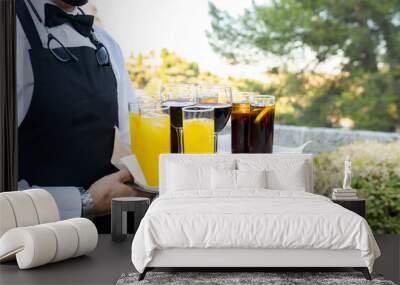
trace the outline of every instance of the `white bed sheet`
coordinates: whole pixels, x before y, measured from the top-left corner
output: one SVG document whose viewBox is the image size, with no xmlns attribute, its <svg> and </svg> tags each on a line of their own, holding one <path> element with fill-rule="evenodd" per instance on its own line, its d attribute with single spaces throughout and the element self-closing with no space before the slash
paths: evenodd
<svg viewBox="0 0 400 285">
<path fill-rule="evenodd" d="M 315 249 L 356 249 L 360 251 L 366 265 L 372 273 L 373 262 L 381 254 L 366 220 L 360 216 L 332 202 L 328 198 L 318 195 L 305 192 L 252 189 L 237 191 L 223 191 L 216 193 L 201 191 L 188 191 L 167 193 L 156 199 L 151 205 L 140 225 L 132 243 L 132 261 L 136 269 L 141 273 L 152 259 L 155 249 L 178 248 L 232 248 Z"/>
</svg>

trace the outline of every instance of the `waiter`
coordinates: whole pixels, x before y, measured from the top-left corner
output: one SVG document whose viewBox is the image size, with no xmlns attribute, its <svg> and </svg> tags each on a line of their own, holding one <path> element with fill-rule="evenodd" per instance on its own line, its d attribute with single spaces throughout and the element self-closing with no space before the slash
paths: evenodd
<svg viewBox="0 0 400 285">
<path fill-rule="evenodd" d="M 124 67 L 123 56 L 117 43 L 103 30 L 93 25 L 94 16 L 85 15 L 78 6 L 86 4 L 88 0 L 17 0 L 17 84 L 20 188 L 38 186 L 47 189 L 54 197 L 59 207 L 62 219 L 80 216 L 93 217 L 99 232 L 108 232 L 110 228 L 109 218 L 101 217 L 110 213 L 111 198 L 122 196 L 146 196 L 146 194 L 124 184 L 133 179 L 127 170 L 119 171 L 110 163 L 113 150 L 114 136 L 114 125 L 119 127 L 123 140 L 129 137 L 127 103 L 136 100 L 129 77 Z"/>
</svg>

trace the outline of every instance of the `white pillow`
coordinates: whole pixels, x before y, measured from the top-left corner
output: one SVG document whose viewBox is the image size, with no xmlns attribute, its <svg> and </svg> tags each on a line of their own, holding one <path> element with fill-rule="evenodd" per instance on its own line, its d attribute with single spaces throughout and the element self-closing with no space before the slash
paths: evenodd
<svg viewBox="0 0 400 285">
<path fill-rule="evenodd" d="M 38 220 L 39 224 L 55 222 L 60 220 L 58 208 L 56 203 L 53 197 L 50 193 L 45 190 L 41 189 L 30 189 L 28 190 L 24 190 L 22 193 L 29 195 L 33 202 L 35 207 L 36 212 L 38 216 Z"/>
<path fill-rule="evenodd" d="M 55 201 L 51 194 L 45 190 L 41 189 L 29 189 L 31 190 L 17 191 L 13 191 L 0 193 L 0 237 L 8 230 L 15 227 L 28 226 L 45 223 L 54 222 L 59 220 L 59 212 Z"/>
<path fill-rule="evenodd" d="M 8 230 L 0 239 L 0 261 L 9 260 L 15 257 L 20 269 L 27 269 L 62 260 L 86 254 L 95 249 L 98 241 L 98 236 L 96 227 L 90 220 L 82 218 L 76 218 L 62 221 L 25 227 L 19 227 Z"/>
<path fill-rule="evenodd" d="M 303 165 L 296 165 L 298 166 L 293 168 L 287 172 L 276 169 L 272 169 L 267 171 L 267 184 L 269 189 L 278 190 L 301 191 L 305 192 L 306 190 L 305 169 Z"/>
<path fill-rule="evenodd" d="M 229 190 L 236 190 L 236 170 L 228 169 L 220 169 L 213 167 L 211 173 L 212 185 L 212 189 L 215 190 L 222 190 L 220 189 Z"/>
<path fill-rule="evenodd" d="M 0 238 L 6 232 L 10 229 L 17 227 L 15 216 L 11 205 L 7 198 L 6 198 L 1 195 L 0 196 Z"/>
<path fill-rule="evenodd" d="M 183 160 L 169 161 L 166 166 L 167 168 L 166 191 L 203 190 L 212 190 L 212 168 L 218 169 L 231 170 L 235 169 L 236 162 L 235 160 L 217 159 L 214 158 L 205 160 L 194 159 L 195 155 L 185 155 Z"/>
<path fill-rule="evenodd" d="M 306 175 L 307 165 L 304 160 L 298 160 L 287 158 L 277 158 L 269 160 L 261 159 L 239 159 L 237 162 L 239 170 L 249 170 L 253 171 L 263 169 L 267 170 L 266 171 L 267 188 L 273 190 L 303 191 L 307 191 L 309 182 Z"/>
<path fill-rule="evenodd" d="M 266 170 L 238 170 L 220 169 L 212 168 L 212 190 L 237 190 L 243 188 L 266 188 L 267 184 L 266 177 Z"/>
<path fill-rule="evenodd" d="M 55 253 L 54 257 L 52 258 L 51 262 L 55 262 L 70 258 L 74 256 L 77 251 L 78 245 L 80 241 L 78 233 L 73 227 L 67 220 L 60 221 L 51 223 L 43 224 L 43 227 L 47 227 L 47 228 L 51 229 L 51 233 L 55 235 L 57 247 Z"/>
<path fill-rule="evenodd" d="M 174 163 L 169 163 L 168 168 L 168 172 L 167 187 L 168 191 L 181 191 L 199 189 L 211 189 L 211 167 L 202 167 L 191 165 L 186 165 Z"/>
<path fill-rule="evenodd" d="M 73 226 L 78 234 L 78 247 L 73 257 L 76 257 L 87 253 L 94 250 L 96 248 L 98 240 L 98 233 L 96 227 L 91 220 L 84 218 L 71 218 L 73 219 L 63 220 Z"/>
<path fill-rule="evenodd" d="M 30 226 L 34 225 L 39 224 L 39 219 L 35 207 L 34 203 L 30 196 L 22 191 L 11 191 L 7 192 L 0 193 L 0 197 L 1 196 L 7 199 L 12 209 L 14 214 L 17 227 L 26 226 Z M 0 227 L 2 228 L 2 224 Z"/>
<path fill-rule="evenodd" d="M 265 169 L 261 169 L 263 170 L 235 170 L 236 174 L 237 188 L 267 188 L 267 178 L 266 173 L 267 173 Z"/>
</svg>

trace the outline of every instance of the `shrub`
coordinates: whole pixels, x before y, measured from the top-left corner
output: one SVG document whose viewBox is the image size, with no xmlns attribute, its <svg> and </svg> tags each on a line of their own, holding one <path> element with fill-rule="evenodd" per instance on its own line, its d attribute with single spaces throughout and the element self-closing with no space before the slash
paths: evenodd
<svg viewBox="0 0 400 285">
<path fill-rule="evenodd" d="M 367 214 L 367 219 L 374 233 L 396 234 L 400 234 L 400 141 L 395 141 L 387 143 L 383 143 L 374 141 L 364 141 L 340 147 L 336 150 L 332 152 L 321 153 L 314 159 L 315 167 L 315 192 L 329 197 L 334 187 L 342 187 L 344 168 L 344 159 L 349 155 L 352 160 L 352 187 L 358 190 L 358 195 L 366 200 Z"/>
</svg>

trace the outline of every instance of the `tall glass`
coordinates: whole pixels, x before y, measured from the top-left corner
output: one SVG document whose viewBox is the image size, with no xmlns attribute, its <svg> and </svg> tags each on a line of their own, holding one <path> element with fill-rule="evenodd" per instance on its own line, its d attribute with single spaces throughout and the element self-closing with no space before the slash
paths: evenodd
<svg viewBox="0 0 400 285">
<path fill-rule="evenodd" d="M 218 140 L 218 133 L 221 132 L 226 125 L 229 120 L 231 112 L 232 98 L 232 91 L 230 87 L 221 85 L 197 85 L 197 98 L 198 106 L 206 107 L 214 109 L 214 122 L 215 140 L 214 138 L 215 146 L 215 152 L 217 152 Z"/>
<path fill-rule="evenodd" d="M 194 85 L 188 84 L 169 84 L 162 87 L 160 95 L 160 100 L 163 107 L 169 107 L 171 119 L 170 135 L 171 139 L 171 153 L 183 153 L 182 118 L 182 108 L 185 107 L 194 105 L 196 102 L 196 90 Z"/>
<path fill-rule="evenodd" d="M 159 182 L 159 156 L 163 153 L 170 153 L 171 148 L 170 141 L 170 120 L 169 107 L 151 106 L 138 107 L 136 104 L 129 104 L 129 114 L 131 143 L 131 148 L 137 159 L 148 185 L 153 187 L 157 187 Z"/>
<path fill-rule="evenodd" d="M 205 107 L 195 106 L 183 108 L 183 129 L 184 149 L 184 153 L 214 153 L 214 109 Z"/>
<path fill-rule="evenodd" d="M 274 124 L 275 106 L 275 97 L 266 95 L 259 95 L 253 97 L 251 101 L 250 112 L 250 125 L 249 148 L 249 153 L 272 153 L 273 149 Z"/>
<path fill-rule="evenodd" d="M 232 102 L 231 123 L 231 153 L 249 153 L 249 132 L 250 122 L 249 124 L 250 116 L 250 101 L 254 94 L 249 92 L 233 92 Z"/>
</svg>

